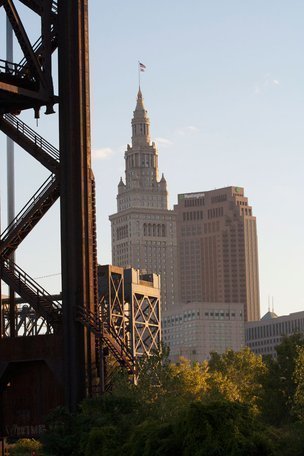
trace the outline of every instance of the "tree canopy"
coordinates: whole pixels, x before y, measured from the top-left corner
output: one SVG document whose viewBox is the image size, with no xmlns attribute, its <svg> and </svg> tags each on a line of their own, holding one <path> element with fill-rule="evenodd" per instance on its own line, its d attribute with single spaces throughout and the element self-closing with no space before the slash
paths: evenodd
<svg viewBox="0 0 304 456">
<path fill-rule="evenodd" d="M 177 364 L 170 364 L 166 352 L 143 359 L 137 385 L 132 384 L 126 374 L 118 373 L 111 392 L 98 399 L 85 400 L 76 415 L 71 415 L 63 409 L 58 409 L 49 417 L 48 430 L 44 438 L 44 454 L 54 455 L 151 456 L 179 455 L 184 456 L 256 455 L 271 456 L 299 456 L 304 454 L 304 345 L 302 336 L 295 335 L 284 339 L 278 348 L 276 359 L 263 359 L 246 348 L 238 352 L 227 350 L 224 354 L 212 353 L 208 362 L 194 363 L 182 358 Z"/>
</svg>

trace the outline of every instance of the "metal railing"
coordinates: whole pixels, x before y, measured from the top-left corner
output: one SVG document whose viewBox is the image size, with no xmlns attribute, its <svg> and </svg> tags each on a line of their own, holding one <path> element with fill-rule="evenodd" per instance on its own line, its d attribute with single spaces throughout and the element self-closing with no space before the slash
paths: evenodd
<svg viewBox="0 0 304 456">
<path fill-rule="evenodd" d="M 56 13 L 56 15 L 58 11 L 58 7 L 57 0 L 53 0 L 52 3 L 52 12 Z"/>
<path fill-rule="evenodd" d="M 42 36 L 40 36 L 32 46 L 33 53 L 36 54 L 38 50 L 42 45 Z M 22 68 L 24 68 L 27 64 L 27 60 L 25 56 L 24 56 L 21 60 L 18 65 Z M 54 25 L 52 25 L 51 28 L 52 39 L 54 39 L 55 35 L 54 34 Z M 52 11 L 56 13 L 57 13 L 57 2 L 55 7 L 54 5 L 54 8 L 56 8 L 56 10 L 54 10 L 52 5 Z M 55 6 L 55 2 L 53 2 L 53 3 Z"/>
<path fill-rule="evenodd" d="M 60 315 L 62 308 L 61 303 L 53 300 L 51 295 L 41 286 L 23 270 L 18 266 L 10 259 L 3 259 L 3 266 L 12 273 L 17 280 L 24 285 L 33 293 L 34 293 L 42 305 L 47 301 L 50 305 L 52 310 L 56 312 Z"/>
<path fill-rule="evenodd" d="M 60 157 L 59 151 L 51 144 L 38 134 L 32 129 L 17 117 L 11 114 L 4 114 L 3 116 L 4 120 L 14 127 L 18 132 L 20 132 L 34 143 L 38 147 L 53 158 L 58 162 Z"/>
<path fill-rule="evenodd" d="M 117 359 L 124 362 L 125 366 L 129 368 L 129 370 L 134 371 L 135 369 L 135 364 L 134 359 L 128 348 L 123 340 L 119 337 L 114 328 L 112 328 L 110 324 L 101 321 L 99 317 L 92 312 L 85 308 L 82 307 L 78 309 L 78 313 L 79 321 L 85 325 L 94 333 L 96 337 L 101 337 Z"/>
<path fill-rule="evenodd" d="M 16 77 L 20 77 L 29 81 L 33 81 L 33 78 L 29 72 L 28 69 L 21 65 L 13 62 L 10 62 L 6 60 L 0 59 L 0 74 L 3 73 Z"/>
<path fill-rule="evenodd" d="M 43 199 L 47 192 L 52 186 L 56 180 L 56 176 L 53 174 L 51 174 L 30 199 L 1 234 L 1 242 L 4 243 L 12 230 L 25 219 L 30 211 L 37 203 Z"/>
</svg>

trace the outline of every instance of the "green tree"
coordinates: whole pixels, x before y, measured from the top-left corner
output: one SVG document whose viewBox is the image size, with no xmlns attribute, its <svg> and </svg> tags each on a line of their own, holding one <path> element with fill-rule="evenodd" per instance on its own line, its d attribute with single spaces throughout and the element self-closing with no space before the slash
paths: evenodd
<svg viewBox="0 0 304 456">
<path fill-rule="evenodd" d="M 34 439 L 28 439 L 24 438 L 17 441 L 17 443 L 13 445 L 10 449 L 10 455 L 15 456 L 31 456 L 35 453 L 36 456 L 39 456 L 43 454 L 42 451 L 42 444 L 38 441 Z"/>
<path fill-rule="evenodd" d="M 47 426 L 47 430 L 43 436 L 42 441 L 44 445 L 45 453 L 52 456 L 56 455 L 67 456 L 74 456 L 82 454 L 79 449 L 80 447 L 81 428 L 78 422 L 80 417 L 76 414 L 71 414 L 63 407 L 58 407 L 48 416 L 46 424 Z"/>
<path fill-rule="evenodd" d="M 296 365 L 299 347 L 304 347 L 304 339 L 302 334 L 296 333 L 290 336 L 285 336 L 282 340 L 281 344 L 276 347 L 277 354 L 276 359 L 268 359 L 265 361 L 268 367 L 268 374 L 263 379 L 263 415 L 266 421 L 272 424 L 277 425 L 288 423 L 295 419 L 294 408 L 294 403 L 297 387 L 297 380 L 295 376 Z"/>
<path fill-rule="evenodd" d="M 191 403 L 167 423 L 147 420 L 140 425 L 135 427 L 128 441 L 119 455 L 128 454 L 128 456 L 218 456 L 241 456 L 245 454 L 249 456 L 274 456 L 273 446 L 263 426 L 259 423 L 251 410 L 248 406 L 227 401 L 221 401 L 206 403 L 197 400 Z"/>
<path fill-rule="evenodd" d="M 304 346 L 297 346 L 297 354 L 295 362 L 295 368 L 293 374 L 293 379 L 296 387 L 293 399 L 293 411 L 296 417 L 303 422 L 304 422 Z"/>
<path fill-rule="evenodd" d="M 260 407 L 262 392 L 262 378 L 267 372 L 267 368 L 260 355 L 255 355 L 249 348 L 245 348 L 240 351 L 236 352 L 230 349 L 226 350 L 222 355 L 212 352 L 209 364 L 210 371 L 213 375 L 211 379 L 211 383 L 213 388 L 213 394 L 221 396 L 231 401 L 237 401 L 241 403 L 248 404 L 253 410 L 258 411 Z"/>
</svg>

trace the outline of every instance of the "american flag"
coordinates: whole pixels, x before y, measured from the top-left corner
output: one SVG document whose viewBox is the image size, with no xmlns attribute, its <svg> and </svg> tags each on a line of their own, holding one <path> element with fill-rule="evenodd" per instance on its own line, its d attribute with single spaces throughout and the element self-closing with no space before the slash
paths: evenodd
<svg viewBox="0 0 304 456">
<path fill-rule="evenodd" d="M 139 62 L 139 70 L 142 72 L 144 72 L 146 68 L 146 67 L 143 63 Z"/>
</svg>

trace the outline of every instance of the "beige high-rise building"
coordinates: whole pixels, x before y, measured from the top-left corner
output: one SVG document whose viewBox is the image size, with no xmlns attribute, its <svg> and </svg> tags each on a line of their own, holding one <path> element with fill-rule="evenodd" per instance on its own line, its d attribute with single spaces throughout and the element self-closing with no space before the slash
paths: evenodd
<svg viewBox="0 0 304 456">
<path fill-rule="evenodd" d="M 125 154 L 125 183 L 121 177 L 118 185 L 117 206 L 117 213 L 110 216 L 112 235 L 112 261 L 114 265 L 125 267 L 129 266 L 147 271 L 147 273 L 159 273 L 161 280 L 161 303 L 163 311 L 172 308 L 176 300 L 176 288 L 175 284 L 176 270 L 176 216 L 173 210 L 169 210 L 168 203 L 167 183 L 163 175 L 159 179 L 158 160 L 158 153 L 155 143 L 150 140 L 150 122 L 144 106 L 141 90 L 139 89 L 137 97 L 137 102 L 132 121 L 132 145 L 128 145 Z"/>
<path fill-rule="evenodd" d="M 244 321 L 260 320 L 259 288 L 258 259 L 256 219 L 252 214 L 252 207 L 248 205 L 248 200 L 244 195 L 244 189 L 239 187 L 228 187 L 210 191 L 195 193 L 178 194 L 178 203 L 174 208 L 177 218 L 178 271 L 179 301 L 181 305 L 194 302 L 209 303 L 239 303 L 244 305 Z"/>
<path fill-rule="evenodd" d="M 175 312 L 171 312 L 170 315 L 164 317 L 162 322 L 163 340 L 164 344 L 170 346 L 170 360 L 177 363 L 181 355 L 192 361 L 201 361 L 209 358 L 211 352 L 223 353 L 228 348 L 238 352 L 245 344 L 244 317 L 244 306 L 239 303 L 213 303 L 191 302 L 175 308 Z"/>
</svg>

